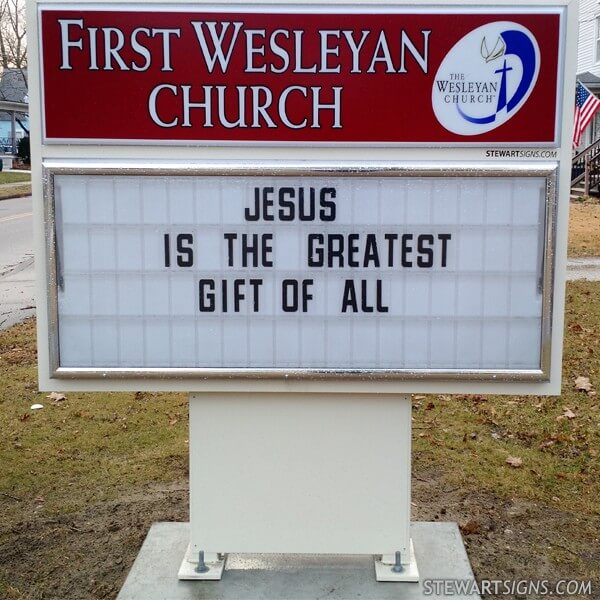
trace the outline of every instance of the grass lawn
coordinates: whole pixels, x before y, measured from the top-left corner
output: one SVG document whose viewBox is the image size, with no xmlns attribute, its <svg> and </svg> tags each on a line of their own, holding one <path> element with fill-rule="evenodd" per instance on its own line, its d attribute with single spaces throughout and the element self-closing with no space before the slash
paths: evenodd
<svg viewBox="0 0 600 600">
<path fill-rule="evenodd" d="M 0 187 L 0 200 L 8 198 L 11 198 L 28 195 L 31 195 L 31 184 L 25 184 L 21 185 L 10 186 L 5 188 Z"/>
<path fill-rule="evenodd" d="M 31 177 L 30 173 L 6 172 L 0 171 L 0 200 L 7 198 L 11 198 L 31 194 Z M 23 182 L 23 185 L 9 185 L 3 188 L 1 184 L 15 184 Z"/>
<path fill-rule="evenodd" d="M 12 183 L 25 182 L 31 182 L 31 174 L 29 173 L 8 172 L 0 171 L 0 184 Z"/>
<path fill-rule="evenodd" d="M 590 200 L 583 202 L 570 202 L 570 209 L 569 236 L 569 245 L 568 254 L 573 257 L 600 256 L 600 203 L 596 200 Z"/>
<path fill-rule="evenodd" d="M 119 490 L 146 482 L 173 478 L 173 472 L 166 468 L 177 461 L 181 470 L 187 461 L 187 396 L 171 394 L 91 393 L 71 394 L 64 400 L 56 402 L 37 392 L 35 321 L 30 320 L 0 333 L 0 378 L 3 382 L 0 398 L 0 436 L 7 442 L 0 447 L 0 463 L 4 466 L 0 474 L 0 490 L 20 498 L 44 498 L 44 509 L 53 514 L 77 509 L 89 502 L 115 497 Z M 37 411 L 29 410 L 33 403 L 43 403 L 44 409 Z"/>
<path fill-rule="evenodd" d="M 0 333 L 0 529 L 0 598 L 50 598 L 69 597 L 114 598 L 152 520 L 183 520 L 187 518 L 187 396 L 180 394 L 122 393 L 71 394 L 55 400 L 37 392 L 34 321 L 29 321 Z M 600 283 L 569 282 L 563 390 L 561 397 L 415 396 L 413 409 L 414 425 L 413 496 L 415 519 L 459 521 L 476 575 L 487 578 L 510 577 L 575 577 L 600 580 L 600 466 L 599 459 L 600 405 L 593 389 L 589 393 L 576 390 L 573 383 L 577 376 L 589 377 L 593 386 L 600 386 Z M 517 468 L 506 462 L 510 456 L 521 460 Z M 31 410 L 32 403 L 44 404 L 41 410 Z M 80 590 L 72 597 L 68 590 Z"/>
<path fill-rule="evenodd" d="M 414 453 L 413 478 L 422 473 L 444 473 L 444 487 L 470 503 L 480 535 L 465 538 L 476 575 L 495 578 L 498 574 L 535 579 L 547 575 L 552 581 L 567 573 L 574 577 L 600 581 L 600 404 L 595 387 L 600 385 L 600 282 L 577 281 L 567 283 L 567 298 L 562 393 L 559 397 L 447 396 L 423 397 L 413 404 L 414 424 L 413 435 Z M 576 390 L 574 382 L 578 376 L 588 377 L 594 387 L 589 393 Z M 515 468 L 506 463 L 509 458 L 520 458 L 521 466 Z M 424 501 L 429 501 L 433 490 L 426 485 Z M 440 495 L 437 506 L 444 506 L 444 498 Z M 479 555 L 479 550 L 491 555 L 491 559 Z M 505 517 L 520 512 L 516 520 Z M 600 597 L 597 582 L 594 597 Z M 432 518 L 441 517 L 439 511 Z"/>
<path fill-rule="evenodd" d="M 422 460 L 441 464 L 448 458 L 448 449 L 452 450 L 452 462 L 461 466 L 452 471 L 455 482 L 468 486 L 476 482 L 477 488 L 486 487 L 507 496 L 517 495 L 524 498 L 546 501 L 586 513 L 600 509 L 600 401 L 594 388 L 587 393 L 576 389 L 574 382 L 578 376 L 588 377 L 592 385 L 600 387 L 600 282 L 576 281 L 567 283 L 566 319 L 562 393 L 559 397 L 440 396 L 430 402 L 424 399 L 417 403 L 418 422 L 415 426 L 415 447 Z M 506 464 L 506 456 L 517 456 L 523 459 L 522 468 L 513 468 Z"/>
</svg>

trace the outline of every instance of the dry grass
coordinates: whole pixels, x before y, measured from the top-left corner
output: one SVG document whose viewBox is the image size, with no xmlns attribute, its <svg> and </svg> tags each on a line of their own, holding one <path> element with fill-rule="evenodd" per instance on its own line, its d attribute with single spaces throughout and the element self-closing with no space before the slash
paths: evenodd
<svg viewBox="0 0 600 600">
<path fill-rule="evenodd" d="M 24 196 L 31 195 L 31 184 L 24 184 L 22 185 L 9 186 L 4 188 L 0 186 L 0 200 L 11 198 Z"/>
<path fill-rule="evenodd" d="M 483 495 L 496 505 L 532 502 L 552 527 L 531 525 L 531 534 L 522 529 L 522 542 L 538 559 L 576 576 L 600 579 L 600 562 L 597 558 L 600 505 L 600 407 L 597 396 L 576 390 L 572 382 L 579 375 L 589 377 L 593 385 L 600 387 L 600 282 L 569 282 L 563 390 L 560 397 L 448 396 L 416 396 L 414 404 L 414 453 L 413 468 L 414 474 L 443 473 L 445 484 L 470 501 L 471 510 Z M 0 520 L 3 524 L 0 543 L 12 548 L 15 535 L 32 519 L 69 519 L 68 515 L 87 507 L 112 506 L 105 502 L 132 494 L 148 493 L 149 486 L 187 479 L 187 397 L 182 394 L 115 393 L 71 394 L 56 403 L 37 392 L 34 322 L 29 321 L 0 333 L 0 465 Z M 497 574 L 502 566 L 501 551 L 489 568 L 473 549 L 480 573 Z M 8 593 L 14 578 L 0 575 L 0 596 Z M 505 461 L 509 456 L 521 458 L 522 466 L 514 468 Z M 45 408 L 33 412 L 29 407 L 39 401 Z M 63 556 L 66 548 L 56 547 L 57 556 Z M 545 542 L 537 549 L 538 537 L 543 534 Z M 564 417 L 568 408 L 574 417 Z M 525 516 L 518 526 L 526 527 Z"/>
<path fill-rule="evenodd" d="M 187 469 L 187 396 L 179 394 L 121 393 L 71 394 L 64 400 L 56 403 L 37 391 L 35 324 L 30 320 L 0 333 L 0 379 L 3 383 L 0 393 L 0 462 L 0 493 L 28 500 L 42 497 L 45 510 L 60 513 L 81 508 L 93 497 L 95 501 L 113 498 L 118 491 L 151 481 L 168 481 L 182 477 Z M 36 411 L 29 408 L 35 403 L 42 403 L 44 408 Z"/>
<path fill-rule="evenodd" d="M 583 202 L 571 202 L 570 207 L 569 238 L 569 244 L 568 255 L 573 257 L 600 256 L 600 203 L 593 201 L 587 201 Z"/>
<path fill-rule="evenodd" d="M 87 496 L 112 498 L 117 490 L 147 482 L 177 479 L 185 475 L 187 460 L 187 398 L 184 394 L 116 393 L 93 393 L 69 394 L 66 400 L 54 402 L 36 391 L 35 323 L 31 320 L 0 333 L 0 437 L 5 441 L 0 447 L 0 491 L 18 497 L 43 497 L 46 509 L 60 512 L 84 506 Z M 575 390 L 573 380 L 581 374 L 600 387 L 600 350 L 596 347 L 600 334 L 600 284 L 592 282 L 569 282 L 568 287 L 567 320 L 563 390 L 561 397 L 455 397 L 443 396 L 415 398 L 415 446 L 419 463 L 446 464 L 451 456 L 452 474 L 460 485 L 492 489 L 503 494 L 553 502 L 586 512 L 597 506 L 600 495 L 599 434 L 600 411 L 597 397 Z M 504 463 L 508 455 L 523 457 L 523 468 L 515 469 Z M 561 418 L 567 407 L 575 414 L 575 418 Z M 34 412 L 29 407 L 39 401 L 45 408 Z"/>
<path fill-rule="evenodd" d="M 30 182 L 31 178 L 31 173 L 20 173 L 0 171 L 0 184 L 12 183 L 23 182 Z"/>
<path fill-rule="evenodd" d="M 453 469 L 451 473 L 457 484 L 489 489 L 508 497 L 515 495 L 525 499 L 545 501 L 585 513 L 600 509 L 600 402 L 594 391 L 589 394 L 575 389 L 574 382 L 577 376 L 588 377 L 593 385 L 600 388 L 600 351 L 597 342 L 600 337 L 600 283 L 584 281 L 568 282 L 562 393 L 559 397 L 455 396 L 424 397 L 415 404 L 415 445 L 419 459 L 443 464 L 451 453 Z M 505 463 L 508 456 L 523 458 L 523 467 L 515 469 Z M 568 409 L 576 416 L 569 418 L 563 417 Z"/>
</svg>

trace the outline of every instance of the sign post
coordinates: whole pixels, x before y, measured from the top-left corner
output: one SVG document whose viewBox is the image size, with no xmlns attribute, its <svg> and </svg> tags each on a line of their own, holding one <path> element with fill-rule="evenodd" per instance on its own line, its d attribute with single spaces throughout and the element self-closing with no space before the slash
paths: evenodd
<svg viewBox="0 0 600 600">
<path fill-rule="evenodd" d="M 208 395 L 204 394 L 190 397 L 190 547 L 178 574 L 181 579 L 220 579 L 224 565 L 217 554 L 226 551 L 251 554 L 262 553 L 385 555 L 384 560 L 393 562 L 399 551 L 403 568 L 398 574 L 378 560 L 377 578 L 383 581 L 418 581 L 418 572 L 410 541 L 410 456 L 411 408 L 410 395 L 324 395 L 292 394 L 287 396 L 247 394 Z M 203 552 L 209 571 L 197 573 L 199 551 Z"/>
<path fill-rule="evenodd" d="M 30 0 L 30 77 L 33 169 L 37 242 L 39 371 L 40 389 L 185 391 L 190 393 L 190 540 L 179 578 L 218 579 L 223 575 L 224 553 L 374 554 L 378 581 L 416 581 L 419 577 L 410 537 L 410 393 L 558 394 L 560 390 L 571 124 L 578 3 L 568 0 L 416 5 L 400 1 L 351 5 L 283 2 L 266 5 L 248 0 L 242 4 L 107 2 L 100 4 Z"/>
</svg>

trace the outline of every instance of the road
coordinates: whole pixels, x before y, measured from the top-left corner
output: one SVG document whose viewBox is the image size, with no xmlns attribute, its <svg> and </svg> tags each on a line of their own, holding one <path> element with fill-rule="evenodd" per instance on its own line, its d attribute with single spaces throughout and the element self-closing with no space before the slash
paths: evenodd
<svg viewBox="0 0 600 600">
<path fill-rule="evenodd" d="M 0 201 L 0 329 L 5 329 L 18 322 L 35 314 L 34 285 L 33 235 L 32 226 L 32 201 L 31 197 Z"/>
<path fill-rule="evenodd" d="M 572 258 L 568 260 L 568 264 L 567 279 L 572 280 L 587 279 L 591 281 L 600 281 L 600 257 L 587 257 L 585 258 Z"/>
</svg>

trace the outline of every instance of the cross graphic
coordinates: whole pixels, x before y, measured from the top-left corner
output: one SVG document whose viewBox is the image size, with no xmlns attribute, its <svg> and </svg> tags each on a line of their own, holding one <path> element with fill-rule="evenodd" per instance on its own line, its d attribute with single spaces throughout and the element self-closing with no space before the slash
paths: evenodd
<svg viewBox="0 0 600 600">
<path fill-rule="evenodd" d="M 506 83 L 506 73 L 511 70 L 513 70 L 512 67 L 507 67 L 506 60 L 505 58 L 504 61 L 503 68 L 496 70 L 495 73 L 502 73 L 500 88 L 499 96 L 498 97 L 497 112 L 504 108 L 507 103 L 506 94 L 507 96 Z"/>
</svg>

